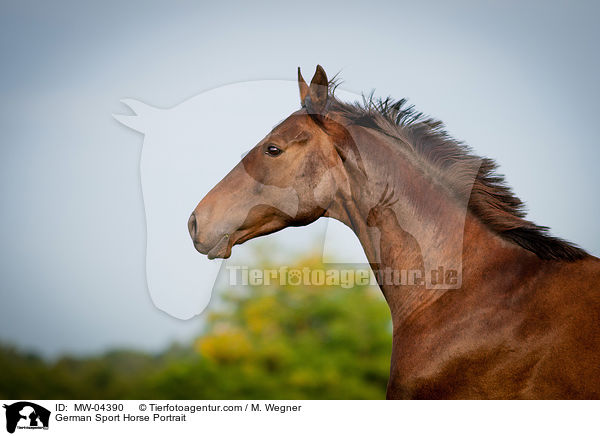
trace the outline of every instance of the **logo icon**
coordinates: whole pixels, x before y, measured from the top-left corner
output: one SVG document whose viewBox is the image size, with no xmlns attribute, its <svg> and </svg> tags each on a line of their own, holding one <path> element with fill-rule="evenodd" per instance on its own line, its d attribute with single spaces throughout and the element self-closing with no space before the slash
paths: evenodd
<svg viewBox="0 0 600 436">
<path fill-rule="evenodd" d="M 22 401 L 7 405 L 2 405 L 6 410 L 6 428 L 9 433 L 14 433 L 16 429 L 48 429 L 50 416 L 51 412 L 43 407 L 31 402 Z"/>
</svg>

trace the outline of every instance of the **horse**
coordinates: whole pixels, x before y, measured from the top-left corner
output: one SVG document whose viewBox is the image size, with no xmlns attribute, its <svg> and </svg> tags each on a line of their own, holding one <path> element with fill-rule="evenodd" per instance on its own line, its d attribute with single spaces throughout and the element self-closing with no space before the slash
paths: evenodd
<svg viewBox="0 0 600 436">
<path fill-rule="evenodd" d="M 525 218 L 524 205 L 507 185 L 493 160 L 476 156 L 468 146 L 450 137 L 441 122 L 424 116 L 403 100 L 364 98 L 364 102 L 346 103 L 335 98 L 336 79 L 329 81 L 323 68 L 318 66 L 309 86 L 297 68 L 301 107 L 272 129 L 198 204 L 189 218 L 188 229 L 196 250 L 210 258 L 229 258 L 234 245 L 292 226 L 305 226 L 324 216 L 341 221 L 357 235 L 390 309 L 393 328 L 391 363 L 386 395 L 387 399 L 600 399 L 600 260 Z M 399 281 L 384 272 L 413 271 L 413 281 Z"/>
</svg>

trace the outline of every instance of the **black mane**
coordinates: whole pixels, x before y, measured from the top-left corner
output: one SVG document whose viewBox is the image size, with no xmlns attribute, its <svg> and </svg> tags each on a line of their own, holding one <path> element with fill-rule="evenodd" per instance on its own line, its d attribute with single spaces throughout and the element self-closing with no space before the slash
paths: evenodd
<svg viewBox="0 0 600 436">
<path fill-rule="evenodd" d="M 364 98 L 362 103 L 349 104 L 337 100 L 332 91 L 329 112 L 339 114 L 353 124 L 374 129 L 407 145 L 419 156 L 434 167 L 458 196 L 468 196 L 469 210 L 491 229 L 506 240 L 513 242 L 534 253 L 542 259 L 572 261 L 588 256 L 584 250 L 562 239 L 549 235 L 547 227 L 537 225 L 525 219 L 525 205 L 506 184 L 504 177 L 496 173 L 497 165 L 493 160 L 474 155 L 469 147 L 449 136 L 445 130 L 442 122 L 425 116 L 407 104 L 405 99 L 395 100 L 390 98 L 374 99 L 373 94 Z M 335 81 L 329 89 L 335 90 Z"/>
</svg>

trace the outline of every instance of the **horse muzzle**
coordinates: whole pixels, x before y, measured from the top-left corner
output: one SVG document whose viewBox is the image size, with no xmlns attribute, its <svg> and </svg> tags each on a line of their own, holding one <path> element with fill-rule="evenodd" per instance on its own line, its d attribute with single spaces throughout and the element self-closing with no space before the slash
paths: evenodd
<svg viewBox="0 0 600 436">
<path fill-rule="evenodd" d="M 231 254 L 231 248 L 232 246 L 230 233 L 220 232 L 209 232 L 218 236 L 214 237 L 210 237 L 208 232 L 204 232 L 200 230 L 200 225 L 195 213 L 192 213 L 188 221 L 188 229 L 195 248 L 200 253 L 206 255 L 209 259 L 222 258 L 228 258 Z"/>
</svg>

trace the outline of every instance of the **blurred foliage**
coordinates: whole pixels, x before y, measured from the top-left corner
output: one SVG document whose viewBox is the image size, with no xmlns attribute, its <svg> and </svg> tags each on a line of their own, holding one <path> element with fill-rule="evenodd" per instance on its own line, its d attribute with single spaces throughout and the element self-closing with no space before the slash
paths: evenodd
<svg viewBox="0 0 600 436">
<path fill-rule="evenodd" d="M 378 289 L 362 285 L 343 290 L 340 286 L 286 286 L 272 285 L 231 288 L 220 293 L 221 302 L 209 313 L 201 335 L 189 346 L 174 345 L 158 355 L 134 351 L 114 351 L 95 357 L 80 358 L 67 356 L 48 362 L 35 355 L 21 352 L 10 346 L 0 346 L 0 397 L 14 399 L 193 399 L 384 399 L 391 349 L 391 330 L 389 310 Z M 324 268 L 318 258 L 307 258 L 296 267 Z"/>
</svg>

